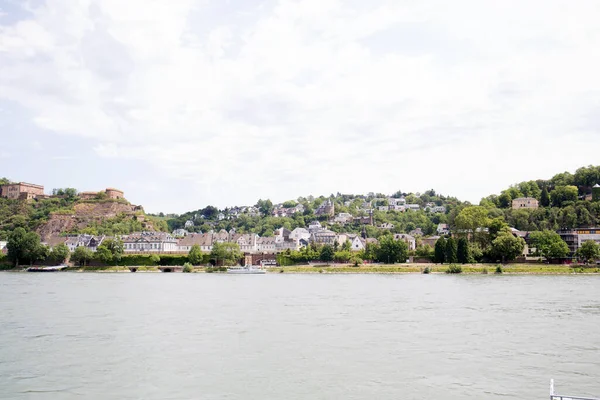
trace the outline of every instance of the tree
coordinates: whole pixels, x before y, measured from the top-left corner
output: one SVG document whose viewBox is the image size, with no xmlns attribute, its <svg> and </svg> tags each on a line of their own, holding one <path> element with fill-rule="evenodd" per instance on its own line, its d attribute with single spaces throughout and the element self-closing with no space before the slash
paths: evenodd
<svg viewBox="0 0 600 400">
<path fill-rule="evenodd" d="M 550 199 L 548 191 L 546 186 L 544 186 L 541 193 L 540 201 L 540 205 L 543 207 L 548 207 L 550 204 Z"/>
<path fill-rule="evenodd" d="M 8 253 L 7 256 L 10 261 L 12 261 L 15 266 L 18 267 L 21 261 L 26 260 L 30 261 L 38 258 L 40 251 L 40 238 L 35 232 L 27 232 L 24 228 L 20 227 L 13 230 L 8 237 L 7 248 Z"/>
<path fill-rule="evenodd" d="M 595 241 L 591 240 L 586 240 L 577 251 L 577 255 L 580 259 L 584 260 L 585 264 L 587 264 L 591 261 L 596 260 L 600 258 L 600 247 Z"/>
<path fill-rule="evenodd" d="M 536 248 L 537 253 L 547 260 L 558 258 L 563 258 L 569 254 L 569 249 L 567 245 L 556 232 L 549 230 L 540 231 L 532 232 L 530 236 L 532 247 Z"/>
<path fill-rule="evenodd" d="M 71 257 L 72 261 L 80 264 L 81 265 L 86 266 L 88 262 L 92 260 L 94 256 L 93 252 L 88 248 L 84 246 L 78 246 L 74 251 Z"/>
<path fill-rule="evenodd" d="M 379 247 L 376 252 L 376 254 L 378 261 L 387 263 L 406 262 L 408 255 L 408 245 L 403 241 L 399 240 L 395 240 L 393 236 L 389 235 L 386 235 L 380 238 Z"/>
<path fill-rule="evenodd" d="M 342 245 L 341 250 L 344 251 L 350 251 L 351 249 L 351 242 L 350 240 L 346 240 Z"/>
<path fill-rule="evenodd" d="M 446 240 L 445 251 L 445 261 L 448 263 L 456 263 L 458 262 L 457 251 L 457 242 L 451 237 Z"/>
<path fill-rule="evenodd" d="M 454 223 L 459 230 L 464 230 L 468 235 L 470 232 L 472 241 L 475 241 L 476 237 L 477 229 L 485 227 L 489 225 L 488 211 L 485 207 L 477 206 L 470 206 L 463 209 L 456 217 Z"/>
<path fill-rule="evenodd" d="M 124 249 L 123 242 L 119 239 L 113 239 L 109 238 L 104 240 L 97 249 L 96 255 L 98 259 L 107 264 L 113 261 L 116 263 L 121 259 Z"/>
<path fill-rule="evenodd" d="M 492 242 L 492 254 L 496 257 L 501 259 L 503 263 L 513 260 L 518 256 L 521 255 L 525 246 L 525 242 L 521 237 L 516 237 L 509 232 L 503 230 Z"/>
<path fill-rule="evenodd" d="M 188 258 L 191 264 L 194 265 L 198 265 L 202 263 L 203 259 L 203 252 L 201 251 L 201 247 L 198 245 L 193 245 L 190 250 L 188 254 Z"/>
<path fill-rule="evenodd" d="M 457 256 L 458 262 L 463 264 L 471 262 L 471 258 L 470 249 L 468 242 L 465 238 L 461 238 L 458 240 L 457 247 Z"/>
<path fill-rule="evenodd" d="M 329 262 L 333 261 L 335 253 L 333 247 L 329 245 L 324 245 L 321 249 L 319 257 L 320 260 L 325 262 Z"/>
<path fill-rule="evenodd" d="M 218 242 L 213 244 L 213 247 L 210 254 L 210 260 L 214 261 L 216 266 L 218 266 L 220 261 L 221 265 L 230 266 L 238 264 L 240 259 L 243 257 L 238 244 L 229 242 L 219 243 Z"/>
<path fill-rule="evenodd" d="M 273 208 L 273 204 L 270 199 L 265 200 L 259 199 L 259 200 L 256 204 L 256 206 L 259 210 L 263 216 L 268 216 L 272 214 L 274 207 Z"/>
<path fill-rule="evenodd" d="M 441 237 L 436 241 L 434 249 L 434 262 L 437 263 L 443 264 L 445 261 L 446 244 L 446 240 L 442 237 Z"/>
<path fill-rule="evenodd" d="M 51 260 L 52 260 L 57 263 L 61 263 L 65 261 L 69 257 L 70 253 L 69 248 L 64 243 L 60 243 L 52 248 L 52 249 L 49 256 Z"/>
<path fill-rule="evenodd" d="M 578 197 L 578 188 L 575 186 L 558 186 L 550 193 L 551 203 L 553 207 L 561 207 L 567 202 L 573 202 L 577 201 Z"/>
</svg>

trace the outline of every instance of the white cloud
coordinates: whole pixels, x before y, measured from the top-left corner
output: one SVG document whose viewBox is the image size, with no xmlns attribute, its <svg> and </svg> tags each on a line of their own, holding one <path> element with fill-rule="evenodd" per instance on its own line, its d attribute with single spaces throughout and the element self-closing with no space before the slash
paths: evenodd
<svg viewBox="0 0 600 400">
<path fill-rule="evenodd" d="M 159 178 L 193 182 L 193 196 L 176 204 L 180 211 L 210 203 L 225 205 L 254 202 L 259 196 L 282 200 L 300 195 L 352 192 L 435 189 L 474 201 L 515 181 L 540 177 L 598 161 L 594 150 L 600 143 L 598 111 L 600 52 L 599 3 L 594 0 L 570 1 L 432 1 L 425 4 L 406 1 L 283 0 L 273 3 L 241 4 L 203 1 L 93 0 L 49 0 L 29 17 L 9 26 L 0 26 L 0 96 L 30 109 L 38 126 L 60 134 L 88 137 L 99 157 L 143 160 L 159 165 Z M 169 211 L 172 196 L 154 200 L 156 206 Z"/>
</svg>

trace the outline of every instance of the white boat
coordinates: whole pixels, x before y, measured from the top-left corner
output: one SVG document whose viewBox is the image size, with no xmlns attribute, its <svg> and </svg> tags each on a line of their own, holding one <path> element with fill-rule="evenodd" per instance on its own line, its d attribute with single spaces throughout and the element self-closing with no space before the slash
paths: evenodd
<svg viewBox="0 0 600 400">
<path fill-rule="evenodd" d="M 227 273 L 234 274 L 264 274 L 267 272 L 263 269 L 252 265 L 245 265 L 247 266 L 239 267 L 231 267 L 227 269 Z"/>
<path fill-rule="evenodd" d="M 554 381 L 555 380 L 551 379 L 550 386 L 550 400 L 600 400 L 599 398 L 584 397 L 567 395 L 561 395 L 555 394 L 554 387 Z"/>
</svg>

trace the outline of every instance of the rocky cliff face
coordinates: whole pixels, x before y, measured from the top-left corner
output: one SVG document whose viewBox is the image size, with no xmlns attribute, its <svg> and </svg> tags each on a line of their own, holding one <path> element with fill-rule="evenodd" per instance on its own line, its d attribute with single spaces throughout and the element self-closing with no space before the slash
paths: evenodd
<svg viewBox="0 0 600 400">
<path fill-rule="evenodd" d="M 143 211 L 142 206 L 136 206 L 119 202 L 108 201 L 106 202 L 82 202 L 75 205 L 74 210 L 72 214 L 52 214 L 48 222 L 38 228 L 38 233 L 43 241 L 54 235 L 58 235 L 62 233 L 71 231 L 75 229 L 83 229 L 93 222 L 100 222 L 107 219 L 113 218 L 119 215 L 125 215 L 126 218 L 132 218 L 136 217 L 136 212 Z M 137 215 L 138 221 L 143 221 L 146 230 L 154 230 L 151 224 L 145 221 L 144 215 Z"/>
</svg>

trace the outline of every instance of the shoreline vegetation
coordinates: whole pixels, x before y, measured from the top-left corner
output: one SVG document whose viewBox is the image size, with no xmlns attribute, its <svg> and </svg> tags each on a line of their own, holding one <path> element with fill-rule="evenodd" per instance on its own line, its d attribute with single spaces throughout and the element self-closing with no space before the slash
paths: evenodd
<svg viewBox="0 0 600 400">
<path fill-rule="evenodd" d="M 470 275 L 477 274 L 487 274 L 496 275 L 500 274 L 517 275 L 560 275 L 583 274 L 600 274 L 600 267 L 596 265 L 585 266 L 580 265 L 516 264 L 425 264 L 414 264 L 367 265 L 355 266 L 351 264 L 335 264 L 331 265 L 325 264 L 287 266 L 266 268 L 268 273 L 306 274 L 326 273 L 331 274 L 466 274 Z M 76 266 L 67 268 L 60 272 L 131 273 L 131 268 L 135 268 L 137 273 L 162 273 L 158 266 L 90 266 L 84 267 Z M 208 267 L 194 267 L 188 272 L 197 273 L 224 273 L 224 271 L 213 271 Z M 6 268 L 2 271 L 13 272 L 25 272 L 27 268 Z"/>
</svg>

